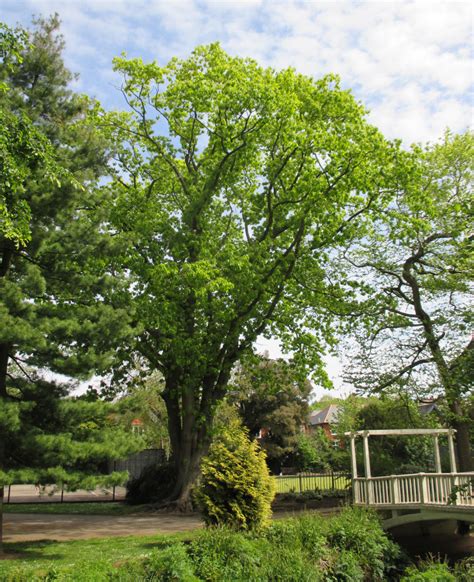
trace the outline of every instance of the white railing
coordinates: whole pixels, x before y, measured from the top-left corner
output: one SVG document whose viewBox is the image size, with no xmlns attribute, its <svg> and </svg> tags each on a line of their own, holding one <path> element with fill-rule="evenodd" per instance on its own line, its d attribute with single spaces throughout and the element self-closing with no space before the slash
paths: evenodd
<svg viewBox="0 0 474 582">
<path fill-rule="evenodd" d="M 412 506 L 450 506 L 468 508 L 474 508 L 474 472 L 467 473 L 424 473 L 405 475 L 396 475 L 366 478 L 357 478 L 353 480 L 354 502 L 357 504 L 383 506 L 403 505 Z"/>
</svg>

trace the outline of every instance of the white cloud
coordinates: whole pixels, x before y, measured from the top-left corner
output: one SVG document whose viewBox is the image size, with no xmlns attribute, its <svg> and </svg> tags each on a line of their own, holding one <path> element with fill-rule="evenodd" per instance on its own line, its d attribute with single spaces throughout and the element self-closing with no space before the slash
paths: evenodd
<svg viewBox="0 0 474 582">
<path fill-rule="evenodd" d="M 328 72 L 341 74 L 344 86 L 353 88 L 355 93 L 372 111 L 371 118 L 390 136 L 398 135 L 408 142 L 432 139 L 448 125 L 455 131 L 462 131 L 471 121 L 472 113 L 468 93 L 473 83 L 472 58 L 473 9 L 469 2 L 321 2 L 240 0 L 236 1 L 161 0 L 145 1 L 90 0 L 63 2 L 56 0 L 5 0 L 4 7 L 5 19 L 27 24 L 31 13 L 49 14 L 58 10 L 63 20 L 63 29 L 67 42 L 68 62 L 82 74 L 82 87 L 94 86 L 96 94 L 106 97 L 110 94 L 110 62 L 113 57 L 124 49 L 131 55 L 142 55 L 147 59 L 157 58 L 161 63 L 174 55 L 185 56 L 198 44 L 219 40 L 230 53 L 254 57 L 263 64 L 278 67 L 293 66 L 304 73 L 318 77 Z"/>
</svg>

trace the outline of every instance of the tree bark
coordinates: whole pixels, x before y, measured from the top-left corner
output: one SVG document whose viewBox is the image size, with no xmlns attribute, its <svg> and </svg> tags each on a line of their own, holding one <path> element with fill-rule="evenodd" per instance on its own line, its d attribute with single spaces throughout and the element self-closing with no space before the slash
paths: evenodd
<svg viewBox="0 0 474 582">
<path fill-rule="evenodd" d="M 191 492 L 200 472 L 200 463 L 203 457 L 207 454 L 211 440 L 211 432 L 213 416 L 211 412 L 211 406 L 205 403 L 211 402 L 206 391 L 214 389 L 210 385 L 206 386 L 180 388 L 178 380 L 172 378 L 166 381 L 166 387 L 163 394 L 168 414 L 168 425 L 173 461 L 176 473 L 176 481 L 174 489 L 167 502 L 172 506 L 180 511 L 186 512 L 192 510 Z M 201 398 L 195 396 L 201 392 Z"/>
<path fill-rule="evenodd" d="M 0 486 L 0 555 L 4 554 L 3 547 L 3 510 L 4 490 L 4 486 Z"/>
<path fill-rule="evenodd" d="M 463 472 L 471 472 L 473 468 L 470 439 L 470 420 L 463 420 L 466 417 L 458 401 L 454 401 L 450 406 L 450 410 L 453 415 L 452 427 L 456 430 L 456 435 L 455 440 L 458 465 L 458 471 Z"/>
</svg>

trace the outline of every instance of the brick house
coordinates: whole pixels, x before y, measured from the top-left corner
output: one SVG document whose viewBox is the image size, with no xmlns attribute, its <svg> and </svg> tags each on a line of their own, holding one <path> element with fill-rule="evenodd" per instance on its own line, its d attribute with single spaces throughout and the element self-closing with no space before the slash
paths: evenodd
<svg viewBox="0 0 474 582">
<path fill-rule="evenodd" d="M 340 407 L 334 403 L 321 410 L 316 410 L 311 412 L 308 418 L 308 421 L 305 428 L 305 433 L 310 434 L 318 429 L 322 429 L 328 438 L 333 441 L 336 441 L 336 436 L 332 430 L 332 428 L 337 422 L 338 415 L 340 411 Z"/>
</svg>

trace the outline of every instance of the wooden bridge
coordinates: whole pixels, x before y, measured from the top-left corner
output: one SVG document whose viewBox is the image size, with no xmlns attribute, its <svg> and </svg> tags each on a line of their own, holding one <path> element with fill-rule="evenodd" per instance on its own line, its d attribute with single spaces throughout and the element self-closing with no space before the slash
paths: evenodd
<svg viewBox="0 0 474 582">
<path fill-rule="evenodd" d="M 379 510 L 390 510 L 391 517 L 383 522 L 383 526 L 387 529 L 408 523 L 430 520 L 451 519 L 474 523 L 474 472 L 463 473 L 457 472 L 453 438 L 455 431 L 451 429 L 392 429 L 388 430 L 371 430 L 346 433 L 350 438 L 351 446 L 353 497 L 355 505 L 372 507 Z M 378 436 L 428 436 L 432 436 L 434 444 L 434 456 L 436 469 L 434 473 L 424 473 L 375 477 L 371 476 L 369 437 Z M 442 473 L 438 439 L 440 435 L 447 435 L 450 464 L 450 473 Z M 364 477 L 358 477 L 355 443 L 357 437 L 363 438 L 364 462 Z"/>
</svg>

